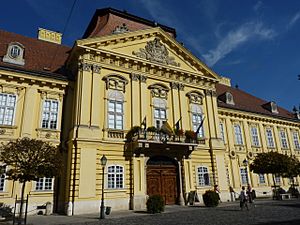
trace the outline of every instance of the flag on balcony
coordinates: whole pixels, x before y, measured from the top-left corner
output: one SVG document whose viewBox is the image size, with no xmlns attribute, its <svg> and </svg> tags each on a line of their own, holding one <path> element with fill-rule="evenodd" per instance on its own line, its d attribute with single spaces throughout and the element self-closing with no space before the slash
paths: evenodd
<svg viewBox="0 0 300 225">
<path fill-rule="evenodd" d="M 200 124 L 199 125 L 195 133 L 196 133 L 196 137 L 198 137 L 198 135 L 202 126 L 203 126 L 203 124 L 205 117 L 203 117 Z"/>
<path fill-rule="evenodd" d="M 175 129 L 178 131 L 180 128 L 180 122 L 182 118 L 181 116 L 180 118 L 175 124 Z"/>
<path fill-rule="evenodd" d="M 141 127 L 144 131 L 146 128 L 146 116 L 145 116 L 141 124 Z"/>
<path fill-rule="evenodd" d="M 168 123 L 166 120 L 161 127 L 161 130 L 170 136 L 174 135 L 172 128 Z"/>
</svg>

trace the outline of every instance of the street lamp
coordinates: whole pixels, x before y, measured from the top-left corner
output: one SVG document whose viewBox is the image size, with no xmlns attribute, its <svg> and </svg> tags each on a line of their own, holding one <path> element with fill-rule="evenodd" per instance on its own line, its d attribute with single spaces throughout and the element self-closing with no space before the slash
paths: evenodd
<svg viewBox="0 0 300 225">
<path fill-rule="evenodd" d="M 100 160 L 100 162 L 102 166 L 102 195 L 100 209 L 100 219 L 105 219 L 105 214 L 104 210 L 105 212 L 104 199 L 104 176 L 105 168 L 107 161 L 107 159 L 105 155 L 104 154 Z"/>
<path fill-rule="evenodd" d="M 243 160 L 243 165 L 245 166 L 246 172 L 246 178 L 247 186 L 249 184 L 248 175 L 248 160 L 246 159 Z"/>
</svg>

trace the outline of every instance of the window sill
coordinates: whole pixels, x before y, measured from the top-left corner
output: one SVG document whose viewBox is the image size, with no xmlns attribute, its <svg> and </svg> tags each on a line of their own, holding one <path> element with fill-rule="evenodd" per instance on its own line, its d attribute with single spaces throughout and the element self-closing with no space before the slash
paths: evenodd
<svg viewBox="0 0 300 225">
<path fill-rule="evenodd" d="M 35 191 L 31 191 L 30 194 L 31 196 L 38 195 L 53 195 L 53 190 L 33 190 Z"/>
<path fill-rule="evenodd" d="M 40 131 L 49 132 L 60 132 L 60 130 L 56 129 L 42 128 L 37 128 L 36 131 Z"/>
</svg>

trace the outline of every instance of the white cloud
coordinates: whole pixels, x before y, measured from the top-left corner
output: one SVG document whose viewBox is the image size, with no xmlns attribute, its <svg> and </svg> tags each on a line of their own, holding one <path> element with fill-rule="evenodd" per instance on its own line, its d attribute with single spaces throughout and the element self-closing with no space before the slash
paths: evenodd
<svg viewBox="0 0 300 225">
<path fill-rule="evenodd" d="M 244 24 L 238 28 L 234 30 L 229 31 L 227 35 L 218 43 L 216 48 L 208 51 L 208 53 L 204 54 L 203 57 L 208 66 L 212 66 L 216 64 L 220 60 L 237 48 L 244 43 L 251 40 L 269 40 L 273 38 L 276 34 L 274 30 L 267 28 L 261 23 L 248 22 Z"/>
<path fill-rule="evenodd" d="M 297 12 L 289 22 L 287 26 L 288 29 L 292 27 L 300 18 L 300 11 L 298 12 Z"/>
</svg>

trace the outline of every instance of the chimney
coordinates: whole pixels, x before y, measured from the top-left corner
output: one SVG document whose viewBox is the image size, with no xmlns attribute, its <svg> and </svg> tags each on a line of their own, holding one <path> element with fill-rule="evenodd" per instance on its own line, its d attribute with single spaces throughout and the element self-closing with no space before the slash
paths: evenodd
<svg viewBox="0 0 300 225">
<path fill-rule="evenodd" d="M 58 44 L 61 44 L 62 38 L 62 34 L 57 32 L 51 31 L 43 28 L 39 28 L 38 31 L 38 39 L 41 40 L 50 42 Z"/>
</svg>

